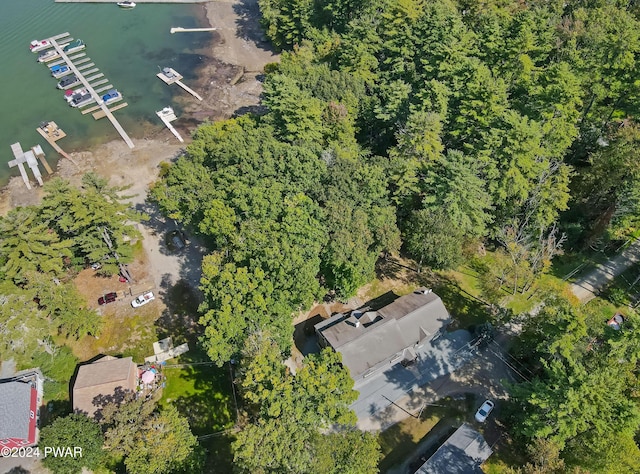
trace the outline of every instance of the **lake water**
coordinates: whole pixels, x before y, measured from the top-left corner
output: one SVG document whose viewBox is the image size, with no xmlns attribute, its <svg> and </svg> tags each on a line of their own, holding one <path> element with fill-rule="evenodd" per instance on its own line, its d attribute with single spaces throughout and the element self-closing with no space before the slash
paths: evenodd
<svg viewBox="0 0 640 474">
<path fill-rule="evenodd" d="M 43 120 L 54 120 L 68 135 L 57 143 L 67 152 L 83 150 L 120 137 L 107 119 L 94 120 L 91 114 L 82 115 L 79 110 L 69 107 L 63 99 L 64 92 L 56 89 L 57 80 L 52 77 L 46 66 L 36 61 L 37 54 L 29 51 L 29 42 L 68 32 L 74 39 L 82 39 L 87 46 L 84 52 L 109 81 L 100 88 L 110 83 L 123 94 L 123 98 L 129 105 L 114 114 L 130 136 L 138 139 L 151 127 L 163 127 L 154 112 L 172 104 L 179 115 L 179 109 L 171 100 L 173 94 L 185 94 L 176 86 L 168 86 L 156 77 L 159 67 L 170 66 L 184 75 L 187 85 L 204 59 L 200 53 L 207 48 L 212 38 L 208 33 L 180 34 L 171 35 L 169 31 L 172 26 L 193 27 L 208 26 L 203 5 L 138 4 L 133 10 L 120 9 L 114 4 L 55 3 L 51 0 L 0 0 L 0 58 L 3 69 L 0 84 L 0 185 L 5 184 L 11 175 L 20 175 L 16 168 L 10 169 L 5 163 L 14 158 L 9 145 L 19 141 L 25 151 L 35 144 L 41 144 L 51 165 L 60 157 L 35 130 Z"/>
</svg>

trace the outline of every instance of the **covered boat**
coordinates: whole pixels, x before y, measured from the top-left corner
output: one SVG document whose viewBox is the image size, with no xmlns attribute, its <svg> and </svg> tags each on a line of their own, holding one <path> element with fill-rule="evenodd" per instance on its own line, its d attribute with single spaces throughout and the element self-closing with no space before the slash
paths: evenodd
<svg viewBox="0 0 640 474">
<path fill-rule="evenodd" d="M 50 69 L 53 77 L 58 78 L 68 75 L 72 73 L 71 69 L 66 65 L 55 65 L 57 66 L 52 66 Z"/>
<path fill-rule="evenodd" d="M 77 39 L 66 45 L 63 49 L 64 54 L 65 53 L 71 53 L 85 49 L 86 45 L 84 43 L 81 39 Z"/>
<path fill-rule="evenodd" d="M 54 49 L 49 50 L 41 52 L 38 57 L 37 60 L 39 62 L 46 62 L 60 57 L 59 53 Z"/>
<path fill-rule="evenodd" d="M 120 99 L 121 99 L 122 95 L 115 89 L 111 89 L 105 94 L 102 97 L 104 104 L 108 104 L 116 101 Z"/>
<path fill-rule="evenodd" d="M 130 9 L 135 7 L 136 5 L 136 3 L 132 1 L 127 1 L 129 0 L 125 1 L 117 2 L 117 5 L 121 8 Z"/>
<path fill-rule="evenodd" d="M 80 81 L 74 74 L 66 77 L 62 78 L 57 85 L 58 90 L 59 89 L 66 89 L 74 86 L 75 85 L 80 83 Z"/>
<path fill-rule="evenodd" d="M 78 97 L 79 95 L 83 95 L 88 94 L 88 90 L 84 87 L 73 90 L 67 90 L 64 95 L 65 100 L 69 103 L 75 98 L 73 97 Z"/>
<path fill-rule="evenodd" d="M 68 104 L 73 107 L 81 107 L 89 104 L 94 101 L 91 95 L 85 88 L 83 92 L 84 93 L 74 94 Z"/>
</svg>

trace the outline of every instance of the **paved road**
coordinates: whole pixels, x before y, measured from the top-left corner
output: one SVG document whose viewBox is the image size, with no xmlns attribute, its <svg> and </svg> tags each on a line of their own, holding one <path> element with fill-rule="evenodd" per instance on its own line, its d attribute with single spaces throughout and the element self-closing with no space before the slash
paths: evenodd
<svg viewBox="0 0 640 474">
<path fill-rule="evenodd" d="M 622 252 L 603 264 L 598 264 L 595 269 L 572 284 L 571 290 L 583 304 L 596 297 L 600 290 L 623 272 L 634 264 L 640 261 L 640 240 L 636 240 L 631 244 Z"/>
</svg>

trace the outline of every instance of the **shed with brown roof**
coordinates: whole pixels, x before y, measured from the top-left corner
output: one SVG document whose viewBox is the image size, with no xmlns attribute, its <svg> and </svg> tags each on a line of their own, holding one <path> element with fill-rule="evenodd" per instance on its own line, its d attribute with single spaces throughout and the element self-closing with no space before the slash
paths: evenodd
<svg viewBox="0 0 640 474">
<path fill-rule="evenodd" d="M 116 358 L 109 356 L 105 356 L 92 363 L 80 366 L 73 388 L 72 398 L 74 412 L 86 413 L 90 417 L 94 417 L 97 411 L 101 409 L 105 404 L 113 401 L 117 403 L 122 401 L 123 396 L 128 392 L 135 392 L 137 384 L 138 372 L 136 364 L 132 362 L 132 357 L 122 358 Z"/>
</svg>

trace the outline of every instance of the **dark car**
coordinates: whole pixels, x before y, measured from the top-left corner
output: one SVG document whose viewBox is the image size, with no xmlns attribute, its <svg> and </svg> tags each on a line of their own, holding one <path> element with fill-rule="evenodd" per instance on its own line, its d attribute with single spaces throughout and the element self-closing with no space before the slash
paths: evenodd
<svg viewBox="0 0 640 474">
<path fill-rule="evenodd" d="M 102 305 L 116 301 L 117 297 L 117 293 L 115 292 L 110 292 L 103 296 L 98 299 L 98 305 Z"/>
<path fill-rule="evenodd" d="M 170 249 L 176 251 L 182 250 L 186 246 L 186 242 L 183 233 L 179 230 L 173 230 L 167 234 L 166 241 L 167 244 Z"/>
</svg>

